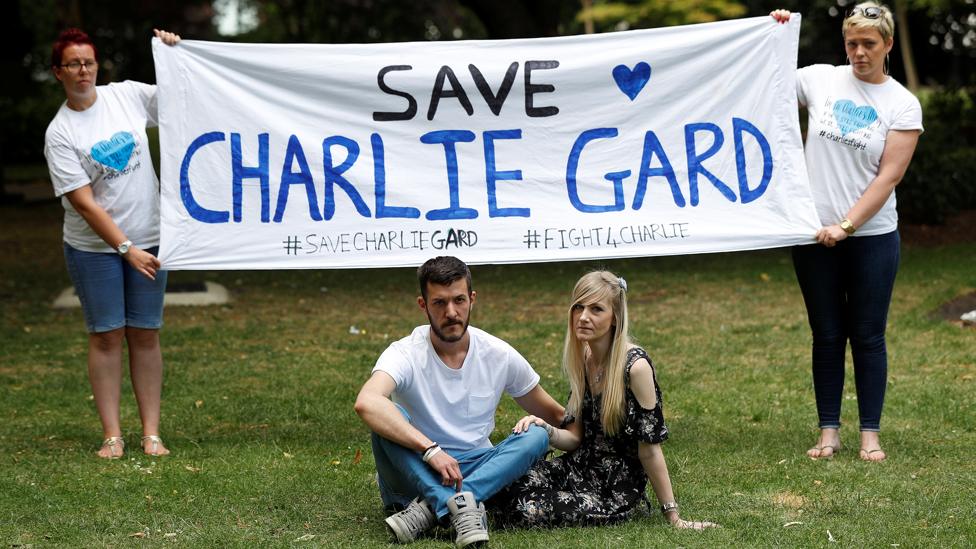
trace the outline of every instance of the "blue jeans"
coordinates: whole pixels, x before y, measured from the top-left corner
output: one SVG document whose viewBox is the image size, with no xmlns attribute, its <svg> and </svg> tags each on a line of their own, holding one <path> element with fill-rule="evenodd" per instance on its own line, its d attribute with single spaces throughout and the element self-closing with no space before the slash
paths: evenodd
<svg viewBox="0 0 976 549">
<path fill-rule="evenodd" d="M 162 324 L 163 304 L 168 271 L 158 270 L 155 279 L 151 280 L 131 267 L 129 263 L 117 253 L 100 253 L 78 250 L 64 242 L 64 252 L 67 268 L 82 307 L 88 333 L 102 333 L 125 327 L 148 329 L 160 329 Z M 158 252 L 158 247 L 152 247 L 145 250 L 155 256 Z"/>
<path fill-rule="evenodd" d="M 547 452 L 549 446 L 548 435 L 543 428 L 533 425 L 527 432 L 511 435 L 494 447 L 474 449 L 466 451 L 445 450 L 458 461 L 463 480 L 462 490 L 472 492 L 478 502 L 484 501 L 526 473 L 533 464 Z M 430 504 L 438 518 L 442 518 L 448 514 L 447 501 L 456 493 L 455 486 L 442 486 L 440 474 L 423 462 L 421 454 L 372 433 L 371 438 L 373 452 L 377 470 L 381 498 L 385 508 L 405 507 L 420 494 Z M 401 412 L 409 420 L 409 415 L 401 408 Z"/>
<path fill-rule="evenodd" d="M 861 431 L 879 431 L 887 379 L 887 359 L 885 337 L 887 315 L 899 261 L 900 238 L 897 230 L 887 234 L 847 238 L 831 249 L 819 244 L 793 247 L 792 253 L 795 270 L 804 299 L 813 336 L 812 365 L 814 388 L 820 428 L 839 428 L 843 390 L 846 346 L 850 342 L 854 370 Z"/>
</svg>

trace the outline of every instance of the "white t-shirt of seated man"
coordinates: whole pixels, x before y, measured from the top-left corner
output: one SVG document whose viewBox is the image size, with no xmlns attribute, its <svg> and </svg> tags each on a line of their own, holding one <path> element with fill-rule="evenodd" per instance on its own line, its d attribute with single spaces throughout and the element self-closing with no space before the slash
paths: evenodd
<svg viewBox="0 0 976 549">
<path fill-rule="evenodd" d="M 372 371 L 381 371 L 390 375 L 397 385 L 391 399 L 403 407 L 411 417 L 412 425 L 446 450 L 464 451 L 492 446 L 489 437 L 495 426 L 495 412 L 503 393 L 507 393 L 514 398 L 521 397 L 533 389 L 539 382 L 539 376 L 528 363 L 512 346 L 480 329 L 469 326 L 470 348 L 460 369 L 449 368 L 437 355 L 430 341 L 430 326 L 424 325 L 415 328 L 410 335 L 392 344 L 382 353 Z"/>
</svg>

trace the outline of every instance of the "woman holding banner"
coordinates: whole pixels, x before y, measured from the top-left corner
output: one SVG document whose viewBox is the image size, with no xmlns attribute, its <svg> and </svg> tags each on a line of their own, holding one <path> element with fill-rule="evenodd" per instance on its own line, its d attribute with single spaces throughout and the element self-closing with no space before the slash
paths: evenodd
<svg viewBox="0 0 976 549">
<path fill-rule="evenodd" d="M 51 68 L 67 97 L 47 129 L 44 150 L 56 196 L 60 196 L 65 210 L 63 246 L 68 270 L 81 303 L 88 332 L 88 373 L 104 436 L 98 457 L 113 459 L 121 457 L 124 450 L 119 415 L 123 339 L 127 343 L 131 376 L 142 422 L 144 453 L 155 456 L 169 453 L 159 436 L 162 364 L 159 336 L 167 275 L 156 256 L 159 237 L 159 184 L 149 156 L 145 127 L 156 124 L 156 86 L 129 81 L 96 87 L 98 64 L 95 47 L 89 36 L 77 28 L 63 31 L 52 47 Z M 155 35 L 170 46 L 181 40 L 178 35 L 156 30 Z"/>
<path fill-rule="evenodd" d="M 536 416 L 527 416 L 518 421 L 513 432 L 524 432 L 534 423 L 549 431 L 550 445 L 568 452 L 550 461 L 540 461 L 524 476 L 495 496 L 487 506 L 501 523 L 516 526 L 542 526 L 607 524 L 627 519 L 638 513 L 646 502 L 646 482 L 650 481 L 665 517 L 674 527 L 700 529 L 717 526 L 713 523 L 687 521 L 679 517 L 666 462 L 660 444 L 669 437 L 662 413 L 662 397 L 650 359 L 643 349 L 631 343 L 628 334 L 626 282 L 609 271 L 596 271 L 583 276 L 576 284 L 569 309 L 563 364 L 570 381 L 571 393 L 562 427 L 555 428 Z"/>
<path fill-rule="evenodd" d="M 797 72 L 797 99 L 808 109 L 809 117 L 805 154 L 814 198 L 823 227 L 815 234 L 817 243 L 793 248 L 793 261 L 813 332 L 812 367 L 820 434 L 818 442 L 806 452 L 812 459 L 829 458 L 841 449 L 840 433 L 846 344 L 851 344 L 860 422 L 860 459 L 875 462 L 887 458 L 880 445 L 879 430 L 887 379 L 886 320 L 898 264 L 900 243 L 894 190 L 908 167 L 922 129 L 922 113 L 918 100 L 888 74 L 888 55 L 893 46 L 894 20 L 888 7 L 865 1 L 852 8 L 841 25 L 848 62 L 847 66 L 812 65 Z M 770 13 L 778 22 L 787 22 L 791 14 L 784 9 Z"/>
</svg>

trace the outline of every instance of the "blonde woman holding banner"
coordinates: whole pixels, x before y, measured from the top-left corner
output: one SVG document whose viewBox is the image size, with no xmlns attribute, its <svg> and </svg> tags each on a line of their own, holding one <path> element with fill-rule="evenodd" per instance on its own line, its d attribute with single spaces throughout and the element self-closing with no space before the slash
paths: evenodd
<svg viewBox="0 0 976 549">
<path fill-rule="evenodd" d="M 899 260 L 899 239 L 894 189 L 906 172 L 922 129 L 922 113 L 918 100 L 888 74 L 888 55 L 894 44 L 894 20 L 888 7 L 867 1 L 851 8 L 842 24 L 847 66 L 812 65 L 797 72 L 797 99 L 810 111 L 805 151 L 813 196 L 823 226 L 816 234 L 817 243 L 793 248 L 794 267 L 803 294 L 813 335 L 812 355 L 814 388 L 821 437 L 806 453 L 813 459 L 830 458 L 841 449 L 840 422 L 846 347 L 850 340 L 860 420 L 860 459 L 878 463 L 886 458 L 878 436 L 887 380 L 886 320 Z M 791 12 L 779 9 L 770 15 L 779 22 L 789 21 Z"/>
<path fill-rule="evenodd" d="M 489 506 L 498 521 L 511 526 L 545 526 L 606 524 L 628 519 L 636 514 L 647 504 L 646 483 L 650 482 L 665 517 L 674 527 L 700 529 L 717 526 L 713 523 L 688 521 L 680 518 L 661 444 L 668 436 L 662 409 L 662 396 L 650 358 L 643 349 L 631 343 L 628 334 L 626 281 L 608 271 L 596 271 L 583 276 L 576 284 L 570 304 L 563 360 L 564 369 L 570 381 L 571 393 L 563 425 L 557 428 L 534 416 L 527 416 L 518 421 L 513 432 L 524 432 L 532 425 L 542 426 L 548 431 L 551 445 L 568 452 L 550 461 L 540 461 L 525 475 L 493 498 Z"/>
</svg>

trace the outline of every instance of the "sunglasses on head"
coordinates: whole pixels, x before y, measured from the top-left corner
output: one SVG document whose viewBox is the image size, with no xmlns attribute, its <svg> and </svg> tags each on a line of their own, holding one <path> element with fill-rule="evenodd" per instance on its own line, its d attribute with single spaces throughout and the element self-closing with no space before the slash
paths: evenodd
<svg viewBox="0 0 976 549">
<path fill-rule="evenodd" d="M 869 19 L 877 19 L 881 17 L 883 13 L 883 8 L 876 6 L 870 6 L 866 7 L 855 7 L 848 13 L 848 17 L 858 14 L 860 14 Z"/>
</svg>

